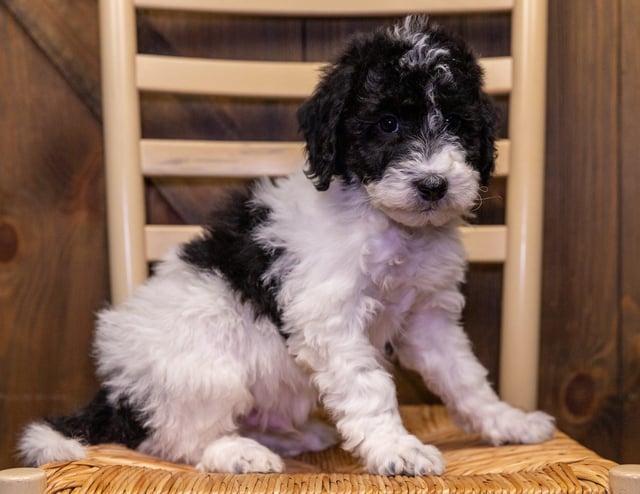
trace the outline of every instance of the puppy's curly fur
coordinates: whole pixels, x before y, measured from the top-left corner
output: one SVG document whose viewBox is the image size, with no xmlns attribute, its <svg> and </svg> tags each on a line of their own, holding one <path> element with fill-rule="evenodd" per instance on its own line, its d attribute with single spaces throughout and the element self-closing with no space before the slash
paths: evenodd
<svg viewBox="0 0 640 494">
<path fill-rule="evenodd" d="M 86 444 L 113 440 L 169 460 L 191 463 L 204 471 L 267 472 L 283 470 L 282 456 L 321 449 L 341 440 L 373 473 L 417 475 L 444 471 L 441 453 L 408 433 L 401 422 L 393 383 L 385 362 L 385 349 L 393 347 L 401 364 L 420 373 L 427 385 L 441 397 L 459 423 L 491 443 L 543 441 L 553 435 L 553 420 L 542 412 L 525 413 L 500 401 L 486 379 L 487 373 L 474 356 L 459 322 L 464 300 L 459 290 L 465 274 L 465 254 L 457 232 L 494 168 L 494 108 L 482 89 L 482 72 L 467 45 L 418 17 L 409 17 L 390 28 L 354 38 L 337 62 L 329 67 L 315 92 L 299 111 L 299 123 L 307 143 L 308 167 L 290 177 L 259 182 L 246 194 L 235 195 L 201 237 L 168 253 L 155 274 L 125 304 L 99 313 L 94 349 L 103 388 L 92 403 L 72 416 L 50 419 L 28 426 L 18 447 L 28 464 L 81 458 Z M 331 414 L 338 431 L 308 419 L 319 400 Z"/>
</svg>

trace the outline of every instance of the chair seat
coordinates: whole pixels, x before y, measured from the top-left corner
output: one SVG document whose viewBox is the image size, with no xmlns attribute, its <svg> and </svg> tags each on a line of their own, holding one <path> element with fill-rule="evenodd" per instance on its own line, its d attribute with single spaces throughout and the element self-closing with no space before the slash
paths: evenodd
<svg viewBox="0 0 640 494">
<path fill-rule="evenodd" d="M 43 466 L 47 473 L 47 494 L 78 494 L 89 492 L 96 494 L 129 494 L 154 493 L 171 494 L 252 493 L 308 494 L 331 493 L 459 493 L 500 492 L 511 493 L 607 493 L 609 487 L 608 470 L 617 464 L 599 456 L 558 431 L 553 440 L 537 445 L 513 445 L 493 447 L 481 443 L 477 436 L 465 434 L 455 425 L 442 406 L 403 406 L 401 411 L 406 427 L 422 440 L 441 448 L 448 468 L 443 476 L 407 477 L 401 476 L 389 477 L 365 474 L 355 459 L 338 447 L 318 453 L 309 453 L 285 460 L 287 472 L 279 474 L 204 474 L 189 466 L 162 461 L 116 445 L 91 446 L 87 459 L 67 463 L 53 463 Z"/>
</svg>

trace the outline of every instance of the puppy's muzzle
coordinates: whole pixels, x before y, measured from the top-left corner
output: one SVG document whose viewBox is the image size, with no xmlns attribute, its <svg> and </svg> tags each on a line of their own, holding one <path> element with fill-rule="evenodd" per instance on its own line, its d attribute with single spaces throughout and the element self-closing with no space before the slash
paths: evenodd
<svg viewBox="0 0 640 494">
<path fill-rule="evenodd" d="M 446 178 L 440 175 L 432 174 L 414 183 L 419 193 L 424 200 L 433 202 L 443 198 L 447 191 L 448 185 Z"/>
</svg>

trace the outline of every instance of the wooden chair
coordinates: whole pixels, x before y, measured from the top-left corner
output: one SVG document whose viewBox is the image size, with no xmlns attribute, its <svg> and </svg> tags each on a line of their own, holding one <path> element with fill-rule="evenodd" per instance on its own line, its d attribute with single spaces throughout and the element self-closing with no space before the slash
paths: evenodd
<svg viewBox="0 0 640 494">
<path fill-rule="evenodd" d="M 486 88 L 489 93 L 509 96 L 509 139 L 499 141 L 498 175 L 507 176 L 506 225 L 465 227 L 463 236 L 471 262 L 504 263 L 500 393 L 505 400 L 528 410 L 537 404 L 538 332 L 539 327 L 545 104 L 546 1 L 538 0 L 323 0 L 317 1 L 253 0 L 100 0 L 105 154 L 108 197 L 108 220 L 112 302 L 117 304 L 148 276 L 148 262 L 158 259 L 170 244 L 186 240 L 198 232 L 198 226 L 162 226 L 146 224 L 144 177 L 167 176 L 222 176 L 249 177 L 284 174 L 303 166 L 302 143 L 141 140 L 139 91 L 192 93 L 244 98 L 300 98 L 310 94 L 317 80 L 320 63 L 211 60 L 138 54 L 136 46 L 136 12 L 140 8 L 203 11 L 234 15 L 299 16 L 394 16 L 412 12 L 443 13 L 502 11 L 511 13 L 512 27 L 511 56 L 482 59 L 486 74 Z M 204 474 L 186 466 L 167 463 L 112 445 L 92 447 L 88 458 L 78 462 L 45 465 L 48 493 L 102 492 L 107 493 L 318 492 L 609 492 L 608 473 L 614 463 L 601 458 L 558 431 L 555 439 L 542 445 L 488 447 L 457 430 L 441 406 L 414 406 L 401 409 L 407 427 L 423 439 L 440 447 L 447 461 L 447 472 L 441 477 L 386 477 L 363 474 L 351 456 L 337 449 L 287 460 L 287 473 L 255 475 Z M 35 477 L 36 492 L 42 492 L 42 471 L 22 471 Z M 633 470 L 625 478 L 638 478 L 638 472 Z"/>
<path fill-rule="evenodd" d="M 515 405 L 531 410 L 536 406 L 543 179 L 546 28 L 546 2 L 505 0 L 406 0 L 395 2 L 363 0 L 303 1 L 293 3 L 288 1 L 136 0 L 132 2 L 102 1 L 100 5 L 101 20 L 104 133 L 108 206 L 111 294 L 114 305 L 126 298 L 148 275 L 147 262 L 159 259 L 170 245 L 187 240 L 198 232 L 198 227 L 145 225 L 144 177 L 172 176 L 189 177 L 253 177 L 285 174 L 303 166 L 302 143 L 154 140 L 140 138 L 139 91 L 191 93 L 242 98 L 304 98 L 310 94 L 318 80 L 321 63 L 212 60 L 137 54 L 135 8 L 194 10 L 240 15 L 315 16 L 392 16 L 415 12 L 441 13 L 513 11 L 512 56 L 481 59 L 486 72 L 486 90 L 493 95 L 510 95 L 509 138 L 498 142 L 497 176 L 508 176 L 506 225 L 464 228 L 464 239 L 471 262 L 504 263 L 501 368 L 501 395 Z"/>
</svg>

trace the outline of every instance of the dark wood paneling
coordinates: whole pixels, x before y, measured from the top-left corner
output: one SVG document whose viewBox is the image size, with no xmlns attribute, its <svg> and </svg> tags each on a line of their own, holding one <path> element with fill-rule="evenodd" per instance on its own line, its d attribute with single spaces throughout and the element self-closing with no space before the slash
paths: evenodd
<svg viewBox="0 0 640 494">
<path fill-rule="evenodd" d="M 17 433 L 25 422 L 46 414 L 71 411 L 89 396 L 94 388 L 93 369 L 89 354 L 94 311 L 102 305 L 106 297 L 104 210 L 100 126 L 92 114 L 78 98 L 55 68 L 5 9 L 0 7 L 0 38 L 3 42 L 0 63 L 0 113 L 2 120 L 0 135 L 0 251 L 0 402 L 0 468 L 13 464 L 12 452 Z"/>
<path fill-rule="evenodd" d="M 25 32 L 47 56 L 72 89 L 88 107 L 96 117 L 100 117 L 101 111 L 99 72 L 99 56 L 97 10 L 97 2 L 84 0 L 72 2 L 51 2 L 44 0 L 3 0 L 3 4 L 22 26 Z"/>
<path fill-rule="evenodd" d="M 592 0 L 551 0 L 549 22 L 547 165 L 546 169 L 545 224 L 541 373 L 540 393 L 542 406 L 557 417 L 559 427 L 604 455 L 617 458 L 620 445 L 620 415 L 617 384 L 618 288 L 618 150 L 618 18 L 617 3 Z"/>
<path fill-rule="evenodd" d="M 640 221 L 637 216 L 640 209 L 640 160 L 638 150 L 640 139 L 640 125 L 637 120 L 640 113 L 640 37 L 638 33 L 638 25 L 640 21 L 640 3 L 636 0 L 621 0 L 621 46 L 620 65 L 621 69 L 620 120 L 620 220 L 621 229 L 620 234 L 621 250 L 620 268 L 621 284 L 621 333 L 620 337 L 621 365 L 621 396 L 623 403 L 622 430 L 624 439 L 622 443 L 621 461 L 640 464 L 640 263 L 637 258 L 640 253 Z"/>
</svg>

